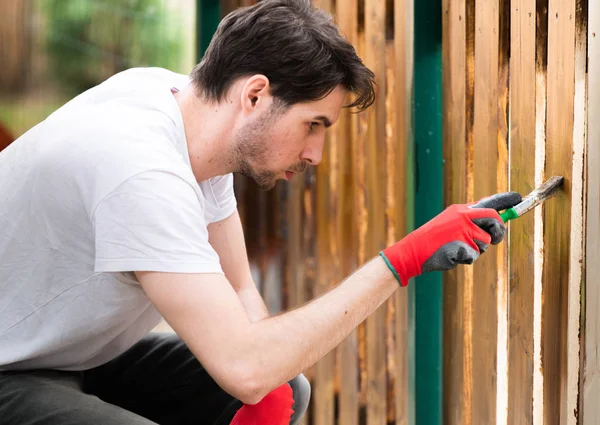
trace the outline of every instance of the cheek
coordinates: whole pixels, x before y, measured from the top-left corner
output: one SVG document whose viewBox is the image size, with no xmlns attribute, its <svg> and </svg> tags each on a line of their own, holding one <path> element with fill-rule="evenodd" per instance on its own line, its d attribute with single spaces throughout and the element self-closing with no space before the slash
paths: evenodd
<svg viewBox="0 0 600 425">
<path fill-rule="evenodd" d="M 281 131 L 273 137 L 273 148 L 277 158 L 286 161 L 294 160 L 298 157 L 303 148 L 303 144 L 304 136 L 299 132 L 289 128 Z"/>
</svg>

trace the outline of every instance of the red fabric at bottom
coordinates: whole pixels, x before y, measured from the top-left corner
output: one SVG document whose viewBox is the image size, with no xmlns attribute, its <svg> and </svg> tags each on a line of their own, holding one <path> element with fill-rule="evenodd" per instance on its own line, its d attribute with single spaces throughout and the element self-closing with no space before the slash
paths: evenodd
<svg viewBox="0 0 600 425">
<path fill-rule="evenodd" d="M 234 417 L 230 425 L 289 425 L 291 417 L 293 413 L 293 393 L 290 385 L 286 383 L 271 392 L 258 403 L 254 405 L 243 405 Z"/>
</svg>

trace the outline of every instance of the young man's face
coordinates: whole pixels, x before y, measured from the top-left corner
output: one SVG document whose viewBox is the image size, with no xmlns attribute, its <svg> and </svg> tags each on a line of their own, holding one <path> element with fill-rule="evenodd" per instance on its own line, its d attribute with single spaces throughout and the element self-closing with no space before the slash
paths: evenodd
<svg viewBox="0 0 600 425">
<path fill-rule="evenodd" d="M 305 169 L 309 165 L 317 165 L 321 160 L 326 128 L 336 122 L 348 92 L 341 87 L 337 87 L 323 99 L 305 103 L 296 104 L 282 111 L 274 105 L 255 119 L 242 126 L 235 134 L 236 154 L 240 172 L 255 181 L 258 186 L 266 190 L 275 186 L 278 179 L 288 180 Z"/>
</svg>

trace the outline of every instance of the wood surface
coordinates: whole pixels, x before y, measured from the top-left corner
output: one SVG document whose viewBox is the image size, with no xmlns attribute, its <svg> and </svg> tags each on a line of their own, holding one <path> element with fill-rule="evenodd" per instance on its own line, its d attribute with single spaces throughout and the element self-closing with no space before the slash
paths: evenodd
<svg viewBox="0 0 600 425">
<path fill-rule="evenodd" d="M 571 199 L 573 148 L 574 84 L 574 42 L 568 43 L 564 40 L 575 40 L 575 0 L 549 0 L 548 35 L 546 157 L 545 176 L 562 175 L 565 179 L 564 190 L 545 205 L 543 290 L 542 327 L 542 364 L 544 376 L 543 401 L 544 424 L 550 425 L 563 423 L 566 408 L 567 342 L 567 309 L 569 278 L 569 250 L 571 214 Z"/>
<path fill-rule="evenodd" d="M 508 351 L 508 423 L 518 425 L 529 425 L 533 424 L 534 324 L 534 271 L 535 262 L 534 251 L 535 223 L 535 214 L 528 214 L 510 223 L 510 248 L 509 301 L 510 305 Z M 531 159 L 535 157 L 536 143 L 536 95 L 531 89 L 536 87 L 536 0 L 514 0 L 511 6 L 511 27 L 510 98 L 511 103 L 510 138 L 510 190 L 518 192 L 524 196 L 534 190 L 536 169 Z"/>
<path fill-rule="evenodd" d="M 499 123 L 498 118 L 499 46 L 500 7 L 497 2 L 477 1 L 476 5 L 475 18 L 475 75 L 474 98 L 474 164 L 473 171 L 475 200 L 497 193 L 498 186 L 497 175 L 499 153 L 497 144 Z M 473 368 L 472 419 L 474 424 L 492 423 L 496 422 L 497 358 L 498 346 L 497 342 L 498 302 L 497 291 L 500 271 L 496 247 L 490 247 L 488 252 L 481 256 L 474 265 L 473 306 Z"/>
<path fill-rule="evenodd" d="M 407 225 L 407 211 L 413 206 L 408 204 L 407 195 L 407 162 L 408 144 L 413 141 L 412 116 L 413 58 L 414 2 L 410 0 L 395 0 L 394 5 L 394 94 L 388 114 L 395 117 L 395 122 L 391 130 L 392 138 L 395 142 L 395 153 L 392 166 L 394 177 L 393 189 L 395 193 L 394 203 L 395 217 L 394 223 L 396 241 L 405 236 L 408 230 Z M 408 290 L 398 290 L 394 298 L 394 306 L 395 310 L 394 327 L 395 332 L 394 339 L 395 345 L 392 352 L 395 361 L 394 390 L 394 419 L 396 425 L 409 425 L 409 399 L 411 398 L 408 379 L 409 373 L 408 352 L 410 345 L 408 338 Z"/>
<path fill-rule="evenodd" d="M 354 178 L 353 155 L 352 151 L 356 148 L 356 133 L 353 126 L 356 116 L 346 109 L 341 113 L 337 127 L 339 127 L 337 153 L 340 172 L 338 178 L 340 196 L 335 206 L 342 214 L 343 220 L 339 222 L 337 227 L 338 247 L 340 258 L 339 263 L 344 275 L 349 274 L 356 266 L 357 260 L 357 227 L 354 221 L 354 197 L 356 192 L 354 184 Z M 357 331 L 353 331 L 340 345 L 338 349 L 339 411 L 339 423 L 351 425 L 358 425 L 359 400 L 358 393 L 358 346 Z M 357 46 L 358 32 L 358 0 L 348 0 L 344 2 L 336 2 L 336 9 L 337 22 L 341 32 L 353 45 Z"/>
<path fill-rule="evenodd" d="M 368 119 L 367 142 L 363 152 L 366 158 L 365 174 L 367 191 L 366 204 L 368 210 L 367 219 L 368 234 L 365 240 L 365 252 L 368 258 L 373 257 L 386 246 L 386 222 L 385 218 L 386 206 L 386 172 L 385 167 L 387 151 L 386 150 L 386 28 L 385 24 L 386 10 L 385 0 L 365 0 L 365 63 L 375 73 L 377 97 L 374 104 L 367 112 Z M 387 423 L 387 403 L 386 330 L 387 304 L 384 304 L 366 320 L 366 377 L 368 382 L 366 391 L 367 399 L 367 425 L 383 425 Z"/>
<path fill-rule="evenodd" d="M 586 270 L 585 281 L 584 311 L 585 326 L 583 334 L 585 341 L 583 353 L 582 387 L 580 397 L 582 404 L 581 425 L 592 425 L 597 423 L 600 416 L 600 351 L 600 286 L 596 284 L 600 277 L 600 171 L 600 120 L 595 117 L 600 117 L 600 2 L 590 1 L 588 15 L 588 69 L 587 76 L 588 80 L 587 123 L 587 176 L 586 253 L 585 266 Z"/>
<path fill-rule="evenodd" d="M 443 99 L 444 187 L 444 202 L 446 206 L 457 203 L 465 203 L 468 199 L 468 182 L 472 177 L 469 172 L 469 150 L 467 133 L 467 5 L 465 0 L 443 0 L 443 35 L 442 64 Z M 445 424 L 470 424 L 467 406 L 470 402 L 470 388 L 466 387 L 472 380 L 470 364 L 466 364 L 470 357 L 465 349 L 471 344 L 465 344 L 465 337 L 470 338 L 468 330 L 471 324 L 467 322 L 469 315 L 465 303 L 468 277 L 472 278 L 472 268 L 460 267 L 444 274 L 444 363 L 443 420 Z M 470 101 L 472 107 L 472 97 Z"/>
</svg>

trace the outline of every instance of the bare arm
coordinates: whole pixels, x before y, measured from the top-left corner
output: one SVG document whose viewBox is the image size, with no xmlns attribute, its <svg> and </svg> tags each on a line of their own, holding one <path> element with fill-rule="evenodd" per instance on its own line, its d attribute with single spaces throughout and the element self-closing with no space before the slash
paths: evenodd
<svg viewBox="0 0 600 425">
<path fill-rule="evenodd" d="M 295 310 L 251 323 L 240 300 L 224 276 L 217 274 L 182 274 L 151 272 L 137 272 L 138 278 L 150 299 L 177 333 L 187 344 L 210 374 L 224 390 L 246 403 L 255 403 L 276 387 L 297 375 L 316 362 L 335 347 L 361 322 L 377 309 L 398 287 L 398 283 L 381 258 L 377 257 L 365 265 L 328 293 Z"/>
<path fill-rule="evenodd" d="M 208 225 L 209 241 L 219 256 L 221 265 L 226 277 L 236 292 L 251 322 L 268 317 L 269 313 L 252 277 L 249 264 L 240 217 L 237 210 L 226 219 Z"/>
</svg>

